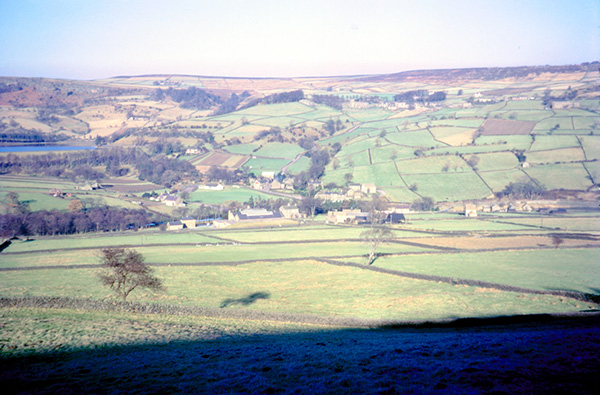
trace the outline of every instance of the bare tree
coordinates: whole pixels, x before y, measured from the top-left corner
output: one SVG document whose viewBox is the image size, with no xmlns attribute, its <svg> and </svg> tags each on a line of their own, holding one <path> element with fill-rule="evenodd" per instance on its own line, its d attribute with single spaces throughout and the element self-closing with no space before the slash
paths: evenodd
<svg viewBox="0 0 600 395">
<path fill-rule="evenodd" d="M 389 238 L 392 234 L 391 230 L 386 226 L 380 224 L 376 226 L 374 225 L 364 231 L 360 235 L 361 239 L 369 245 L 370 249 L 367 262 L 365 264 L 370 265 L 375 261 L 376 257 L 376 251 L 378 247 L 385 239 Z"/>
<path fill-rule="evenodd" d="M 551 237 L 552 244 L 553 244 L 555 248 L 558 248 L 564 241 L 564 240 L 560 235 L 556 234 L 552 234 Z"/>
<path fill-rule="evenodd" d="M 307 216 L 312 217 L 310 218 L 314 217 L 315 212 L 318 207 L 323 203 L 320 199 L 313 197 L 307 196 L 302 199 L 298 205 L 300 209 L 304 212 L 306 212 Z"/>
<path fill-rule="evenodd" d="M 100 259 L 101 263 L 101 271 L 97 274 L 102 283 L 110 288 L 125 301 L 128 295 L 137 288 L 145 288 L 154 291 L 163 291 L 165 288 L 161 280 L 153 275 L 153 269 L 145 264 L 143 256 L 133 249 L 113 248 L 106 248 L 101 251 Z"/>
<path fill-rule="evenodd" d="M 377 256 L 376 251 L 380 244 L 393 235 L 389 227 L 384 224 L 385 217 L 385 213 L 384 211 L 387 205 L 385 201 L 376 196 L 373 196 L 372 200 L 364 203 L 363 202 L 362 209 L 368 212 L 371 224 L 371 226 L 360 234 L 361 239 L 370 246 L 369 256 L 366 264 L 371 265 L 375 260 Z"/>
</svg>

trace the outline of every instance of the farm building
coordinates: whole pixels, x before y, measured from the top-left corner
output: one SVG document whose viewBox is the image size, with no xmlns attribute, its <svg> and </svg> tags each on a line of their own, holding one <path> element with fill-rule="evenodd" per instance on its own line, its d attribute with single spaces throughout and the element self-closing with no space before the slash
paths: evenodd
<svg viewBox="0 0 600 395">
<path fill-rule="evenodd" d="M 263 171 L 261 174 L 262 177 L 270 179 L 274 179 L 275 177 L 275 172 L 273 171 Z"/>
<path fill-rule="evenodd" d="M 318 181 L 310 181 L 307 183 L 307 187 L 309 190 L 313 190 L 317 189 L 322 188 L 323 185 L 322 182 Z"/>
<path fill-rule="evenodd" d="M 315 197 L 324 201 L 340 202 L 346 200 L 347 200 L 347 196 L 345 194 L 336 192 L 324 191 L 319 191 L 315 196 Z"/>
<path fill-rule="evenodd" d="M 184 228 L 184 223 L 178 220 L 177 220 L 175 221 L 171 221 L 167 223 L 167 230 L 169 231 L 180 230 Z"/>
<path fill-rule="evenodd" d="M 367 198 L 367 195 L 359 190 L 360 191 L 358 191 L 354 189 L 348 189 L 345 195 L 346 199 L 361 200 L 363 200 Z"/>
<path fill-rule="evenodd" d="M 299 212 L 299 208 L 297 206 L 293 205 L 288 205 L 284 206 L 280 206 L 280 213 L 282 214 L 284 218 L 291 219 L 298 219 L 303 218 L 306 216 Z"/>
<path fill-rule="evenodd" d="M 464 215 L 467 217 L 477 217 L 477 207 L 475 204 L 471 203 L 468 203 L 464 205 Z"/>
<path fill-rule="evenodd" d="M 370 183 L 366 183 L 361 185 L 361 192 L 367 194 L 375 194 L 377 191 L 375 184 Z"/>
<path fill-rule="evenodd" d="M 76 186 L 76 189 L 86 191 L 90 191 L 94 190 L 101 189 L 101 187 L 98 183 L 94 182 L 95 183 L 87 183 L 83 185 L 80 185 Z"/>
<path fill-rule="evenodd" d="M 213 222 L 213 226 L 217 228 L 224 228 L 231 225 L 234 222 L 227 220 L 214 220 Z"/>
<path fill-rule="evenodd" d="M 174 195 L 167 195 L 161 199 L 165 205 L 169 206 L 170 207 L 183 207 L 186 205 L 185 204 L 181 198 L 181 197 Z"/>
<path fill-rule="evenodd" d="M 253 189 L 258 190 L 268 190 L 270 186 L 270 185 L 269 181 L 265 179 L 260 179 L 262 180 L 254 180 L 251 184 Z"/>
<path fill-rule="evenodd" d="M 199 189 L 210 190 L 223 190 L 224 188 L 224 186 L 222 184 L 218 183 L 207 183 L 207 184 L 199 186 Z"/>
<path fill-rule="evenodd" d="M 190 228 L 191 229 L 196 228 L 196 219 L 188 216 L 183 218 L 182 218 L 181 222 L 185 225 L 186 228 Z"/>
<path fill-rule="evenodd" d="M 506 212 L 506 208 L 502 207 L 501 205 L 495 204 L 491 206 L 490 211 L 493 212 Z"/>
<path fill-rule="evenodd" d="M 389 206 L 388 207 L 386 211 L 392 213 L 398 213 L 405 214 L 410 212 L 411 206 L 410 204 L 393 204 Z"/>
<path fill-rule="evenodd" d="M 270 189 L 277 190 L 282 190 L 284 189 L 289 190 L 293 190 L 294 188 L 294 183 L 293 179 L 289 178 L 283 179 L 285 180 L 280 181 L 276 178 L 271 182 Z"/>
<path fill-rule="evenodd" d="M 185 154 L 188 155 L 196 155 L 200 153 L 201 151 L 199 149 L 195 148 L 187 148 Z"/>
<path fill-rule="evenodd" d="M 358 210 L 344 209 L 340 211 L 328 211 L 326 222 L 329 223 L 337 223 L 335 224 L 343 223 L 352 224 L 363 223 L 368 222 L 369 218 L 369 214 Z"/>
<path fill-rule="evenodd" d="M 283 217 L 281 213 L 270 211 L 263 208 L 257 208 L 253 209 L 245 209 L 237 211 L 230 211 L 228 214 L 228 219 L 233 221 L 250 220 L 254 220 L 275 219 Z"/>
<path fill-rule="evenodd" d="M 400 213 L 389 213 L 384 221 L 386 223 L 393 224 L 397 224 L 404 223 L 406 220 L 404 214 Z"/>
</svg>

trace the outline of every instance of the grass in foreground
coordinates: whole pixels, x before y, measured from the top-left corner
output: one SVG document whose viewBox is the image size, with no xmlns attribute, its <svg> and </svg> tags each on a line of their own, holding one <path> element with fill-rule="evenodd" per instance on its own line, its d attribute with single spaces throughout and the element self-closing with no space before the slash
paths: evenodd
<svg viewBox="0 0 600 395">
<path fill-rule="evenodd" d="M 131 393 L 277 393 L 284 394 L 343 393 L 504 393 L 588 393 L 597 387 L 600 370 L 596 362 L 600 347 L 598 341 L 598 319 L 551 321 L 522 325 L 497 325 L 489 327 L 403 328 L 392 330 L 336 330 L 284 324 L 273 325 L 217 322 L 212 320 L 80 312 L 74 311 L 15 310 L 0 309 L 0 316 L 6 324 L 4 333 L 15 339 L 4 348 L 0 358 L 0 380 L 23 392 L 78 393 L 114 392 Z"/>
</svg>

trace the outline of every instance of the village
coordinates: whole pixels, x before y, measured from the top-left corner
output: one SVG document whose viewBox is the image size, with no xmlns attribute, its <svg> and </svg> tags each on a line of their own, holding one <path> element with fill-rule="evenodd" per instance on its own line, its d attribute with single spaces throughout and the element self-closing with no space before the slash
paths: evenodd
<svg viewBox="0 0 600 395">
<path fill-rule="evenodd" d="M 540 199 L 524 200 L 501 198 L 491 196 L 484 200 L 461 202 L 440 202 L 434 207 L 424 210 L 413 203 L 388 202 L 383 191 L 378 191 L 377 186 L 372 183 L 350 183 L 344 188 L 328 188 L 317 182 L 311 182 L 309 186 L 309 197 L 318 203 L 336 203 L 341 207 L 336 210 L 328 210 L 324 215 L 326 224 L 361 225 L 376 223 L 383 224 L 402 224 L 408 221 L 409 215 L 425 211 L 431 211 L 455 214 L 459 217 L 472 218 L 479 214 L 510 213 L 538 213 L 542 215 L 566 214 L 565 202 L 557 199 Z M 302 200 L 307 197 L 292 193 L 294 181 L 291 177 L 279 178 L 272 172 L 264 172 L 261 178 L 251 180 L 247 187 L 267 193 L 271 193 L 273 197 L 288 197 L 290 202 L 274 210 L 262 207 L 252 207 L 248 205 L 228 211 L 227 218 L 221 218 L 208 220 L 186 216 L 168 222 L 165 230 L 174 231 L 185 229 L 193 229 L 200 226 L 210 226 L 216 228 L 224 228 L 237 223 L 253 223 L 258 226 L 282 219 L 293 220 L 304 223 L 308 220 L 314 220 L 314 213 L 302 208 Z M 175 193 L 166 193 L 149 199 L 167 206 L 184 208 L 187 204 L 181 196 Z M 202 185 L 185 186 L 184 190 L 191 191 L 198 189 L 203 190 L 222 191 L 228 188 L 239 188 L 244 186 L 236 185 L 224 185 L 220 183 L 207 183 Z M 380 210 L 363 210 L 364 204 L 377 199 L 384 208 Z"/>
</svg>

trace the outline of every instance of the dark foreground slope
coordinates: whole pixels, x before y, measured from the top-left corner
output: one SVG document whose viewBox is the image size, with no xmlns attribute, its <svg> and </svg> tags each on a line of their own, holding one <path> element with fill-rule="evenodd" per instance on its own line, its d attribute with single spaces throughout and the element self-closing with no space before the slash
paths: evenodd
<svg viewBox="0 0 600 395">
<path fill-rule="evenodd" d="M 391 328 L 303 331 L 295 333 L 212 337 L 203 336 L 201 327 L 197 327 L 197 339 L 153 343 L 151 336 L 145 344 L 78 350 L 69 352 L 0 359 L 0 378 L 5 388 L 14 388 L 16 393 L 232 393 L 304 394 L 325 393 L 441 393 L 445 394 L 486 393 L 596 393 L 600 380 L 600 315 L 592 314 L 584 317 L 525 317 L 485 320 L 460 320 L 449 324 L 397 327 Z"/>
</svg>

